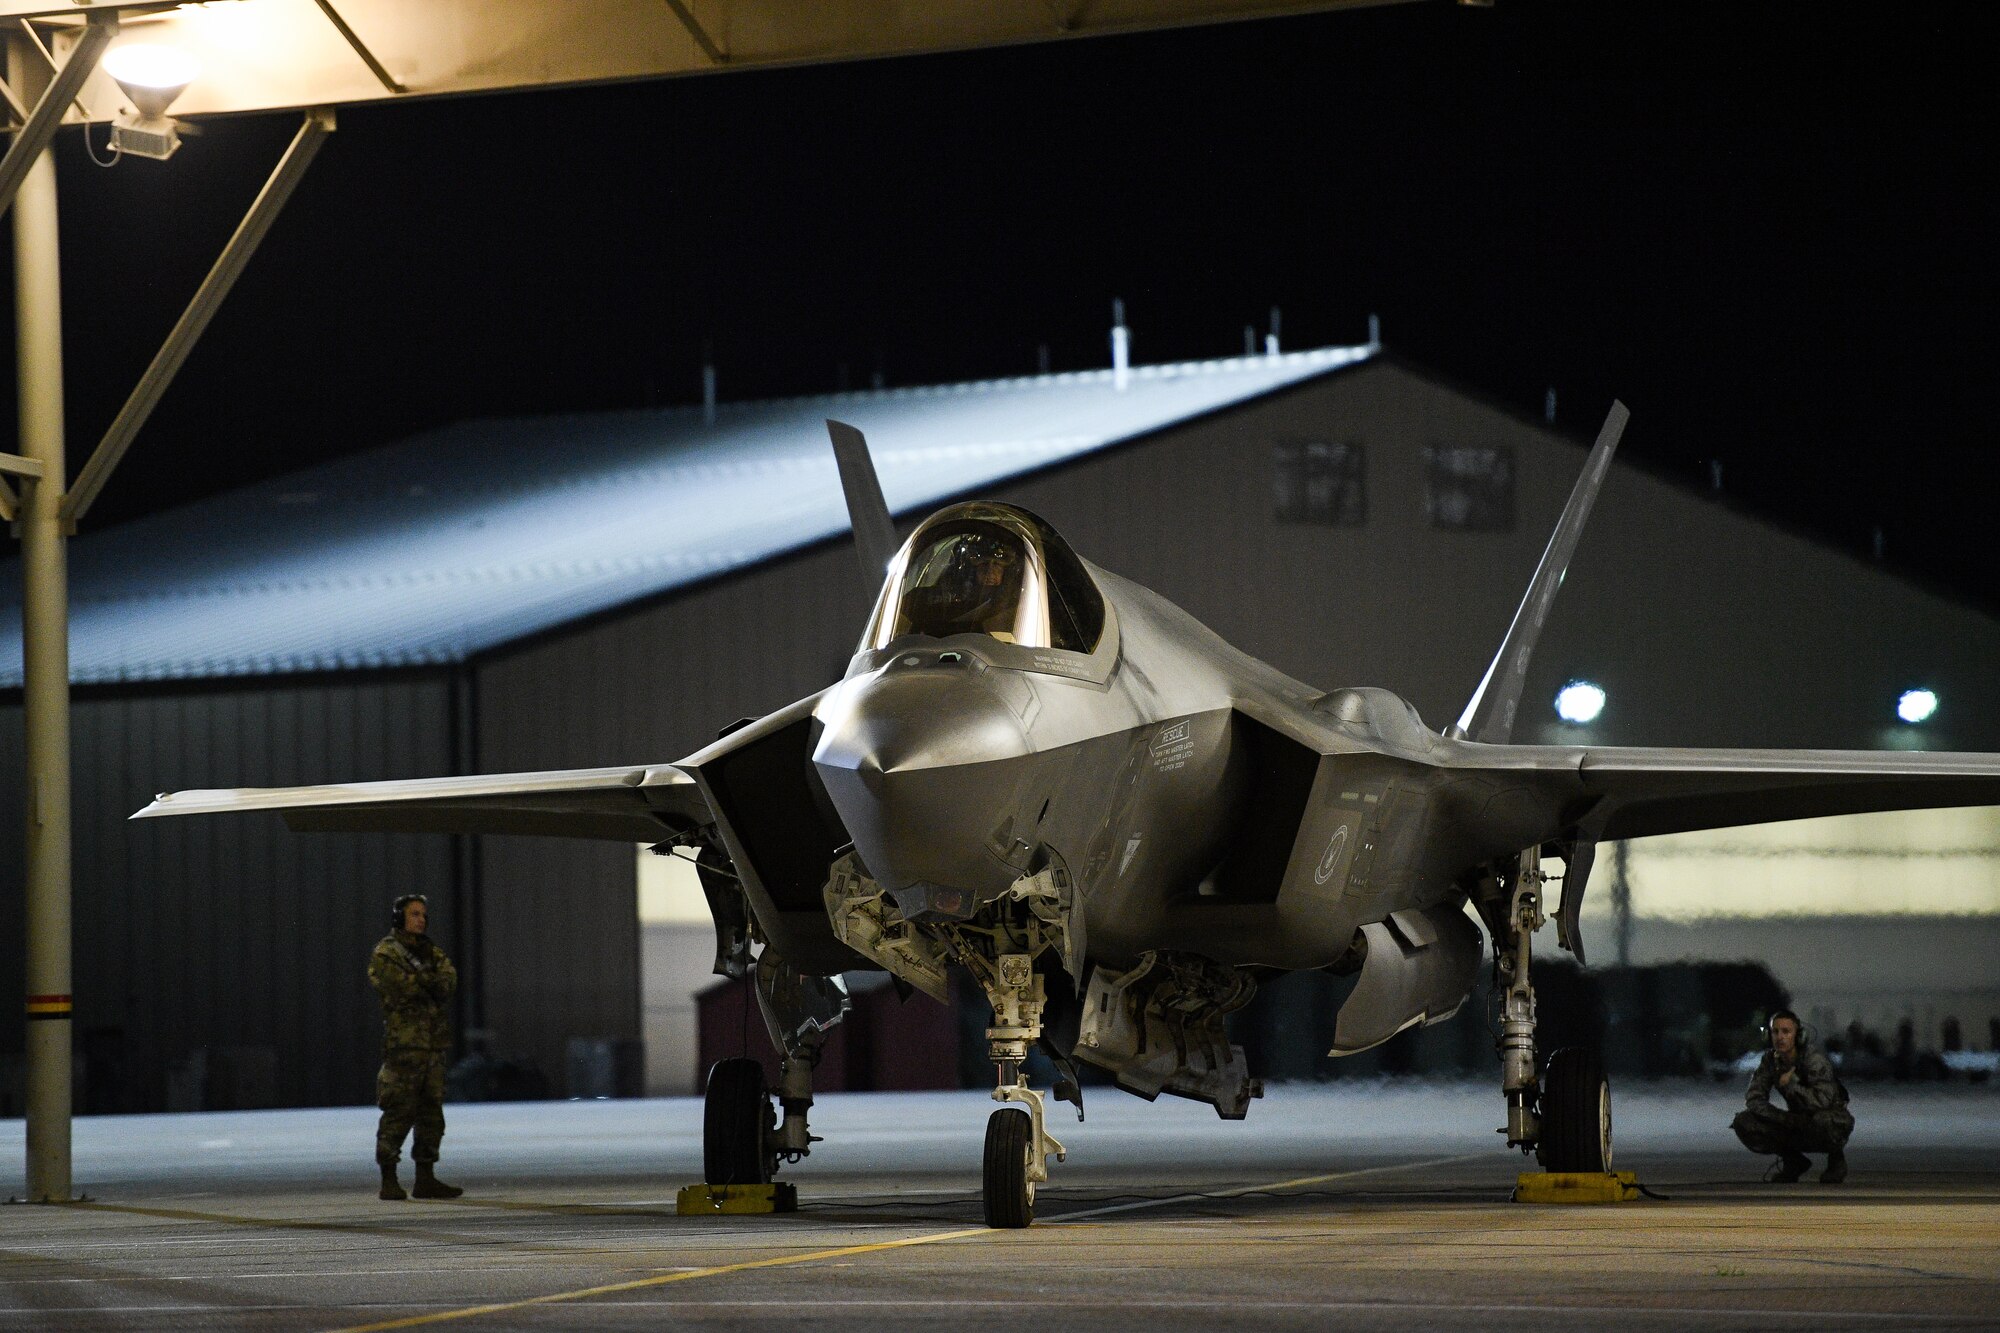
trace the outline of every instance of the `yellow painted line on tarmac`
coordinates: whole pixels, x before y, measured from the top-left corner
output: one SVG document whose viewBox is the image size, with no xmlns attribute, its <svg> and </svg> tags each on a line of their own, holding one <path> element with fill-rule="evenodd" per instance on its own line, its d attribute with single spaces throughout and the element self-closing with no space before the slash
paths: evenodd
<svg viewBox="0 0 2000 1333">
<path fill-rule="evenodd" d="M 468 1307 L 343 1328 L 333 1333 L 375 1333 L 519 1310 L 538 1306 L 656 1287 L 674 1283 L 752 1270 L 784 1267 L 991 1234 L 993 1229 L 983 1227 L 715 1266 L 510 1301 Z"/>
</svg>

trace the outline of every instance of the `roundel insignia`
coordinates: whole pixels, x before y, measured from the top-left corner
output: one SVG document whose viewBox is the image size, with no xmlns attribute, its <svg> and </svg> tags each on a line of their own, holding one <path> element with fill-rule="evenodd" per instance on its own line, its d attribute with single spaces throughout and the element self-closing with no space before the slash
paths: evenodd
<svg viewBox="0 0 2000 1333">
<path fill-rule="evenodd" d="M 1332 877 L 1348 840 L 1349 832 L 1348 826 L 1343 824 L 1336 830 L 1319 862 L 1314 874 L 1315 883 L 1323 885 Z"/>
</svg>

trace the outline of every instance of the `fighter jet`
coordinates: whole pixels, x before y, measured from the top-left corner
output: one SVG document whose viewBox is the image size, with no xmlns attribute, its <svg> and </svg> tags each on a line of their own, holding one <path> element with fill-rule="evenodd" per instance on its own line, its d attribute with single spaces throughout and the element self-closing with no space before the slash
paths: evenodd
<svg viewBox="0 0 2000 1333">
<path fill-rule="evenodd" d="M 1609 840 L 1837 813 L 2000 803 L 2000 755 L 1593 747 L 1509 744 L 1528 663 L 1628 416 L 1614 404 L 1497 654 L 1455 724 L 1436 732 L 1385 688 L 1316 689 L 1240 652 L 1161 595 L 1086 561 L 1047 522 L 1012 504 L 962 502 L 929 515 L 900 544 L 859 431 L 829 422 L 865 577 L 880 590 L 843 679 L 676 762 L 646 767 L 165 794 L 134 817 L 277 809 L 294 830 L 401 830 L 567 836 L 643 843 L 694 862 L 717 928 L 716 972 L 753 981 L 782 1066 L 775 1112 L 758 1062 L 726 1059 L 709 1071 L 703 1165 L 710 1183 L 759 1183 L 808 1153 L 812 1070 L 827 1032 L 849 1011 L 841 973 L 885 969 L 899 987 L 945 1000 L 954 972 L 970 975 L 994 1010 L 986 1036 L 998 1076 L 982 1164 L 988 1225 L 1026 1227 L 1060 1145 L 1043 1094 L 1023 1074 L 1031 1048 L 1045 1050 L 1059 1074 L 1052 1092 L 1081 1106 L 1075 1061 L 1105 1069 L 1130 1093 L 1191 1097 L 1236 1120 L 1263 1091 L 1224 1024 L 1272 976 L 1308 969 L 1359 975 L 1337 1014 L 1333 1055 L 1354 1053 L 1456 1012 L 1472 990 L 1487 934 L 1501 1003 L 1498 1043 L 1507 1141 L 1556 1171 L 1607 1171 L 1613 1153 L 1610 1091 L 1598 1056 L 1577 1047 L 1538 1057 L 1531 940 L 1552 914 L 1560 946 L 1583 958 L 1577 915 L 1597 844 Z"/>
</svg>

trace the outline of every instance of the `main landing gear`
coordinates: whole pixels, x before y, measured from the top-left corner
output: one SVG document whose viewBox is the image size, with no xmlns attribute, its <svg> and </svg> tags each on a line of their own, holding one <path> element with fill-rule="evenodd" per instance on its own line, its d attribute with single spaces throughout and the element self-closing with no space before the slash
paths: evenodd
<svg viewBox="0 0 2000 1333">
<path fill-rule="evenodd" d="M 1540 870 L 1539 848 L 1523 852 L 1513 873 L 1492 876 L 1481 885 L 1480 906 L 1493 938 L 1497 981 L 1502 986 L 1499 1049 L 1507 1107 L 1506 1133 L 1509 1145 L 1534 1152 L 1540 1165 L 1548 1172 L 1602 1173 L 1612 1165 L 1612 1121 L 1608 1083 L 1598 1054 L 1580 1047 L 1559 1048 L 1550 1055 L 1546 1068 L 1537 1077 L 1536 1000 L 1530 977 L 1532 935 L 1545 923 L 1541 891 L 1548 878 Z"/>
<path fill-rule="evenodd" d="M 704 1177 L 709 1185 L 768 1185 L 782 1162 L 794 1162 L 808 1155 L 814 1138 L 809 1132 L 807 1114 L 812 1102 L 812 1071 L 820 1059 L 827 1033 L 848 1015 L 851 1005 L 840 979 L 803 975 L 789 965 L 768 947 L 756 962 L 754 981 L 759 1007 L 774 1044 L 784 1053 L 777 1092 L 780 1115 L 774 1113 L 762 1063 L 749 1057 L 719 1060 L 709 1072 L 704 1101 Z"/>
</svg>

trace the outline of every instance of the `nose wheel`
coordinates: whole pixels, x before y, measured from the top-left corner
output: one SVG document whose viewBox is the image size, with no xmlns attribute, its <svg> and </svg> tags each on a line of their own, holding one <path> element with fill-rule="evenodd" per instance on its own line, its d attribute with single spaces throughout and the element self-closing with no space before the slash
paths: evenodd
<svg viewBox="0 0 2000 1333">
<path fill-rule="evenodd" d="M 1028 1113 L 1023 1110 L 1007 1107 L 996 1109 L 989 1118 L 985 1137 L 983 1183 L 983 1209 L 986 1226 L 1002 1229 L 1023 1229 L 1033 1222 L 1035 1182 L 1028 1177 L 1034 1126 Z"/>
</svg>

